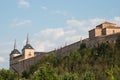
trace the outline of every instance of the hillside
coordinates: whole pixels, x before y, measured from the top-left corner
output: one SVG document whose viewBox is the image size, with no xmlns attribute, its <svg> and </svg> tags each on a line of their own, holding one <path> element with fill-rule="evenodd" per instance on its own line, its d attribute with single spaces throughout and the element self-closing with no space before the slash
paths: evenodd
<svg viewBox="0 0 120 80">
<path fill-rule="evenodd" d="M 120 37 L 118 37 L 115 44 L 113 41 L 105 42 L 100 43 L 97 47 L 89 48 L 88 49 L 84 43 L 80 45 L 80 49 L 76 50 L 77 51 L 72 51 L 70 55 L 65 57 L 61 57 L 61 56 L 56 57 L 54 53 L 53 52 L 50 56 L 46 57 L 45 56 L 40 59 L 37 64 L 33 65 L 28 69 L 21 74 L 20 74 L 14 79 L 14 77 L 9 78 L 9 79 L 7 77 L 7 80 L 12 80 L 16 80 L 16 78 L 20 78 L 22 80 L 120 80 L 120 44 Z M 4 70 L 0 70 L 0 80 L 6 80 L 6 75 L 12 76 L 16 75 L 18 75 L 13 73 L 8 70 L 9 71 Z M 7 74 L 8 71 L 11 74 Z"/>
</svg>

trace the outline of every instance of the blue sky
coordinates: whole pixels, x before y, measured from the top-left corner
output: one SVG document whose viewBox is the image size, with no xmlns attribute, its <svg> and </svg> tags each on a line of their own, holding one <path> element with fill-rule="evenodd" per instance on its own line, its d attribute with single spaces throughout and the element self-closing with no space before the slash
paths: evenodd
<svg viewBox="0 0 120 80">
<path fill-rule="evenodd" d="M 105 21 L 109 21 L 117 24 L 120 25 L 120 4 L 119 6 L 120 0 L 58 0 L 31 0 L 1 0 L 0 3 L 0 28 L 1 26 L 0 33 L 1 38 L 0 41 L 0 69 L 3 68 L 9 68 L 9 55 L 13 47 L 14 42 L 15 38 L 17 42 L 17 47 L 20 52 L 21 50 L 25 44 L 26 37 L 29 32 L 30 43 L 35 49 L 35 51 L 47 51 L 54 50 L 52 49 L 63 47 L 66 43 L 67 45 L 80 40 L 81 36 L 83 38 L 87 38 L 88 36 L 88 30 L 89 30 L 93 28 L 97 25 Z"/>
</svg>

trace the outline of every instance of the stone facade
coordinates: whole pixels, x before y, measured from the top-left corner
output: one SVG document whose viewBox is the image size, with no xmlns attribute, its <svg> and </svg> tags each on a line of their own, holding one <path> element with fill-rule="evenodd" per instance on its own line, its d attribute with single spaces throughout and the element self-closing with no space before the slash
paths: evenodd
<svg viewBox="0 0 120 80">
<path fill-rule="evenodd" d="M 21 65 L 19 65 L 21 61 L 27 60 L 27 59 L 35 57 L 34 47 L 33 49 L 32 47 L 29 43 L 29 40 L 27 36 L 26 46 L 25 44 L 24 48 L 23 46 L 22 53 L 18 52 L 20 51 L 16 49 L 16 42 L 15 40 L 14 48 L 10 54 L 10 70 L 16 71 L 17 72 L 21 71 L 21 67 L 20 69 Z M 16 63 L 17 65 L 15 68 Z M 23 69 L 24 69 L 24 68 L 23 67 Z"/>
<path fill-rule="evenodd" d="M 25 70 L 27 69 L 32 65 L 36 63 L 37 63 L 38 60 L 42 57 L 46 55 L 47 56 L 49 55 L 46 53 L 42 54 L 44 53 L 40 53 L 39 55 L 32 57 L 28 59 L 25 59 L 20 61 L 16 61 L 12 64 L 10 64 L 10 70 L 11 70 L 17 73 L 21 73 Z M 36 53 L 35 52 L 35 54 L 36 54 Z M 38 53 L 37 52 L 37 54 L 38 54 Z"/>
<path fill-rule="evenodd" d="M 97 27 L 89 31 L 89 38 L 91 39 L 95 37 L 109 35 L 114 34 L 120 32 L 120 27 L 119 27 L 115 24 L 113 23 L 105 22 L 101 24 L 97 26 L 95 26 Z"/>
<path fill-rule="evenodd" d="M 69 45 L 67 45 L 63 47 L 59 48 L 61 49 L 56 49 L 52 51 L 48 52 L 44 53 L 46 52 L 34 52 L 34 48 L 32 48 L 32 47 L 29 43 L 29 39 L 27 38 L 26 44 L 22 50 L 22 55 L 16 48 L 16 43 L 15 41 L 14 50 L 11 52 L 10 57 L 10 70 L 13 70 L 15 72 L 20 73 L 27 69 L 29 66 L 30 68 L 30 65 L 37 63 L 37 62 L 41 57 L 45 56 L 49 56 L 51 53 L 55 53 L 56 56 L 67 56 L 74 50 L 76 50 L 80 48 L 80 44 L 83 43 L 85 43 L 87 47 L 91 47 L 96 46 L 100 43 L 102 42 L 106 42 L 111 41 L 115 42 L 115 40 L 116 40 L 119 35 L 120 37 L 120 27 L 119 27 L 115 24 L 113 23 L 105 22 L 97 26 L 96 27 L 96 28 L 89 31 L 89 38 L 84 39 Z"/>
</svg>

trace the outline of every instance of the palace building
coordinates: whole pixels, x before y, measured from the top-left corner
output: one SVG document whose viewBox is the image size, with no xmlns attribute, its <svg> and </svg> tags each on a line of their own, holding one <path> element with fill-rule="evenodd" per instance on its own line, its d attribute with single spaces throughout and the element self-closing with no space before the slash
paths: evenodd
<svg viewBox="0 0 120 80">
<path fill-rule="evenodd" d="M 120 32 L 120 26 L 119 28 L 116 24 L 108 22 L 105 22 L 101 24 L 97 26 L 95 26 L 97 27 L 89 31 L 89 38 L 91 39 L 95 37 L 102 36 L 109 35 L 113 34 L 118 33 Z"/>
<path fill-rule="evenodd" d="M 114 41 L 118 38 L 119 35 L 120 37 L 120 27 L 113 23 L 107 22 L 105 22 L 97 26 L 93 29 L 89 31 L 89 38 L 84 39 L 69 45 L 67 45 L 59 49 L 56 49 L 52 51 L 48 52 L 35 52 L 33 47 L 30 44 L 28 36 L 27 37 L 26 44 L 23 48 L 21 52 L 20 54 L 20 52 L 16 47 L 16 40 L 14 44 L 14 49 L 11 51 L 10 56 L 10 70 L 14 71 L 15 72 L 20 73 L 27 69 L 32 65 L 36 63 L 37 63 L 37 62 L 41 57 L 47 55 L 45 56 L 49 56 L 52 52 L 53 53 L 57 56 L 67 56 L 74 50 L 76 50 L 80 48 L 80 44 L 83 43 L 85 43 L 87 47 L 90 47 L 95 46 L 99 43 L 102 42 L 111 41 L 109 40 Z"/>
</svg>

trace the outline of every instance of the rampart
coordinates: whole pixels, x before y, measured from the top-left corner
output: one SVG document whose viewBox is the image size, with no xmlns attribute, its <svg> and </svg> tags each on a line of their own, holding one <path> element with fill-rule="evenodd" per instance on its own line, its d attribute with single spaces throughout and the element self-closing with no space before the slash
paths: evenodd
<svg viewBox="0 0 120 80">
<path fill-rule="evenodd" d="M 45 56 L 49 56 L 51 54 L 46 53 L 42 53 L 42 54 L 36 56 L 28 59 L 26 59 L 22 61 L 12 64 L 11 67 L 12 69 L 10 70 L 14 70 L 14 72 L 18 73 L 22 73 L 23 71 L 27 69 L 32 65 L 37 63 L 41 57 Z"/>
<path fill-rule="evenodd" d="M 13 64 L 12 69 L 17 72 L 21 73 L 22 72 L 28 68 L 32 65 L 36 63 L 37 63 L 37 62 L 40 58 L 44 56 L 48 56 L 52 53 L 54 53 L 58 56 L 64 56 L 62 57 L 67 56 L 74 50 L 76 50 L 80 48 L 81 41 L 77 41 L 79 42 L 76 42 L 72 44 L 66 46 L 56 50 L 51 51 L 47 53 L 43 53 L 32 58 L 27 59 L 17 63 Z M 116 33 L 118 34 L 108 35 L 109 36 L 96 37 L 92 39 L 87 38 L 87 39 L 82 40 L 82 43 L 85 43 L 87 47 L 91 47 L 96 46 L 100 43 L 103 42 L 112 41 L 116 42 L 115 41 L 118 37 L 119 35 L 120 37 L 120 33 Z"/>
</svg>

